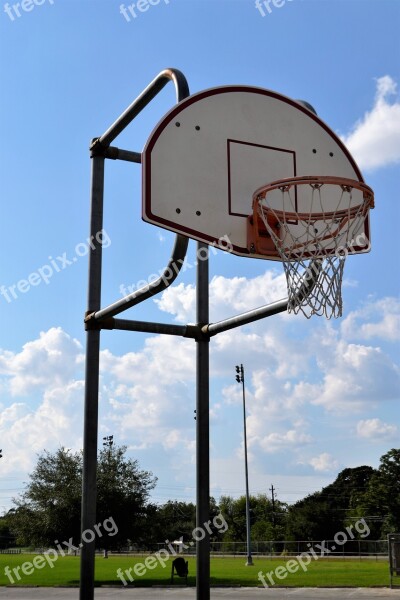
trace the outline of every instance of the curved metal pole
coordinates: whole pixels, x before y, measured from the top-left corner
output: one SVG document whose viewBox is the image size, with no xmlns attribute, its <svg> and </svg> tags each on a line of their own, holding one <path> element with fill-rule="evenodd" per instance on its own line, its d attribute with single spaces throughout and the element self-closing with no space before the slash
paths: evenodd
<svg viewBox="0 0 400 600">
<path fill-rule="evenodd" d="M 116 138 L 165 86 L 170 80 L 174 83 L 176 94 L 176 101 L 179 102 L 190 95 L 188 83 L 183 73 L 177 69 L 167 68 L 158 74 L 154 79 L 98 140 L 103 147 L 108 147 Z"/>
<path fill-rule="evenodd" d="M 131 104 L 103 135 L 93 141 L 91 147 L 92 153 L 107 153 L 107 149 L 116 138 L 166 85 L 170 80 L 174 83 L 176 95 L 176 101 L 180 102 L 190 94 L 188 83 L 182 72 L 177 69 L 168 68 L 162 71 Z M 162 291 L 171 285 L 179 273 L 185 258 L 189 241 L 187 237 L 177 234 L 169 263 L 157 280 L 101 310 L 86 316 L 85 321 L 105 319 L 112 317 Z"/>
<path fill-rule="evenodd" d="M 105 308 L 94 313 L 91 317 L 97 320 L 103 320 L 114 316 L 133 306 L 138 304 L 151 297 L 159 293 L 171 285 L 178 275 L 183 265 L 187 250 L 189 239 L 177 234 L 171 257 L 166 267 L 160 277 L 155 281 L 145 286 Z"/>
<path fill-rule="evenodd" d="M 86 323 L 87 334 L 86 357 L 83 469 L 81 532 L 93 531 L 96 524 L 96 497 L 97 447 L 98 418 L 99 368 L 100 338 L 100 328 L 91 327 L 89 321 L 93 320 L 93 315 L 101 309 L 102 246 L 98 242 L 89 252 L 89 270 L 88 299 Z M 97 233 L 103 229 L 104 163 L 110 143 L 126 127 L 169 81 L 174 81 L 178 102 L 189 95 L 188 83 L 180 71 L 168 69 L 159 74 L 146 89 L 101 137 L 94 140 L 91 145 L 92 171 L 90 231 L 91 239 L 97 239 Z M 80 600 L 94 600 L 95 540 L 82 544 L 80 567 Z M 177 235 L 173 253 L 180 257 L 185 256 L 188 240 Z M 172 281 L 165 279 L 166 288 Z M 138 302 L 146 298 L 143 293 Z M 158 291 L 163 289 L 161 282 Z M 135 157 L 125 156 L 130 159 Z M 115 148 L 112 155 L 116 153 Z"/>
<path fill-rule="evenodd" d="M 174 83 L 176 95 L 176 101 L 180 102 L 190 94 L 188 83 L 182 72 L 176 69 L 169 68 L 164 70 L 157 76 L 108 129 L 105 133 L 94 141 L 91 147 L 92 152 L 104 153 L 116 138 L 165 86 L 170 80 Z M 177 233 L 170 260 L 165 269 L 157 280 L 101 310 L 87 315 L 85 321 L 105 319 L 112 317 L 164 290 L 172 284 L 181 270 L 186 255 L 189 239 Z M 117 153 L 119 149 L 114 149 Z"/>
</svg>

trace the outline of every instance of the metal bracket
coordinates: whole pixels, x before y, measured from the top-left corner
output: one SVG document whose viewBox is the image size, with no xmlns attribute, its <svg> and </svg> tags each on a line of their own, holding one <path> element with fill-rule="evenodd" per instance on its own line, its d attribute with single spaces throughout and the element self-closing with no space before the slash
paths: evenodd
<svg viewBox="0 0 400 600">
<path fill-rule="evenodd" d="M 90 158 L 92 158 L 98 156 L 105 156 L 106 154 L 107 148 L 101 143 L 100 138 L 94 138 L 92 140 L 89 148 L 90 152 Z"/>
</svg>

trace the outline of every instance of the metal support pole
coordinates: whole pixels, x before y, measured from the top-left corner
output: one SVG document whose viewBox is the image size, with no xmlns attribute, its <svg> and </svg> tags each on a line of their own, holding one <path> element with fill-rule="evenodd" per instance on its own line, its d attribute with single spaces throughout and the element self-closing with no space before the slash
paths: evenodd
<svg viewBox="0 0 400 600">
<path fill-rule="evenodd" d="M 81 531 L 89 530 L 93 531 L 96 523 L 96 482 L 97 460 L 98 410 L 99 369 L 100 331 L 93 329 L 87 331 L 85 378 L 86 376 L 85 394 L 83 468 Z M 95 246 L 90 250 L 89 264 L 88 313 L 99 310 L 101 301 L 101 282 L 102 246 L 97 240 L 97 233 L 103 229 L 104 164 L 104 155 L 92 156 L 91 204 L 90 227 L 90 234 Z M 95 541 L 91 542 L 84 542 L 81 550 L 80 571 L 80 600 L 94 600 Z"/>
<path fill-rule="evenodd" d="M 103 228 L 104 169 L 105 157 L 141 163 L 141 153 L 122 150 L 110 146 L 111 142 L 115 139 L 163 88 L 170 80 L 174 83 L 178 102 L 190 94 L 186 79 L 182 73 L 175 69 L 166 69 L 160 73 L 142 93 L 100 138 L 92 140 L 91 149 L 92 167 L 90 233 L 93 242 L 89 256 L 89 279 L 88 306 L 85 319 L 87 333 L 85 379 L 84 438 L 83 462 L 82 505 L 81 531 L 93 530 L 96 523 L 96 482 L 97 458 L 99 368 L 100 338 L 100 326 L 92 316 L 101 309 L 101 280 L 102 246 L 97 240 L 98 234 Z M 89 543 L 83 542 L 81 551 L 80 600 L 94 600 L 95 541 Z M 177 235 L 171 261 L 180 256 L 185 257 L 188 242 L 187 238 Z M 148 296 L 144 293 L 130 305 L 136 304 L 168 287 L 172 281 L 168 280 L 164 285 L 156 283 L 157 289 L 152 288 Z M 118 305 L 108 314 L 102 316 L 113 317 L 124 309 Z"/>
<path fill-rule="evenodd" d="M 196 485 L 196 525 L 205 537 L 197 542 L 196 587 L 196 600 L 210 600 L 210 544 L 209 533 L 205 530 L 204 525 L 209 519 L 210 476 L 209 461 L 209 338 L 205 338 L 197 341 L 196 410 L 196 450 L 197 454 Z M 209 323 L 209 286 L 208 245 L 198 242 L 197 247 L 198 255 L 203 260 L 198 260 L 197 271 L 197 322 L 199 326 Z"/>
</svg>

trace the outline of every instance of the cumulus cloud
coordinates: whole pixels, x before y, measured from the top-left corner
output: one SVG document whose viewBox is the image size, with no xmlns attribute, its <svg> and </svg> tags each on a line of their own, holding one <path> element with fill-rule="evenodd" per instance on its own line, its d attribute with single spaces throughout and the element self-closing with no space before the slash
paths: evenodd
<svg viewBox="0 0 400 600">
<path fill-rule="evenodd" d="M 389 441 L 397 436 L 398 430 L 397 426 L 388 424 L 383 422 L 378 418 L 371 418 L 373 419 L 360 420 L 357 424 L 356 428 L 357 434 L 360 438 L 364 438 L 372 440 L 385 440 Z"/>
<path fill-rule="evenodd" d="M 382 401 L 393 400 L 397 399 L 400 382 L 400 373 L 399 368 L 379 347 L 375 347 L 348 343 L 341 339 L 325 356 L 319 357 L 318 364 L 323 373 L 323 381 L 315 386 L 313 403 L 317 405 L 323 405 L 327 411 L 342 412 L 352 412 L 361 410 L 370 404 L 379 405 Z"/>
<path fill-rule="evenodd" d="M 282 433 L 274 432 L 258 440 L 258 443 L 263 450 L 268 453 L 273 453 L 291 448 L 296 448 L 311 443 L 312 437 L 309 435 L 294 429 L 292 429 Z"/>
<path fill-rule="evenodd" d="M 341 325 L 341 332 L 346 338 L 368 340 L 375 338 L 379 338 L 386 341 L 394 342 L 400 340 L 400 302 L 397 298 L 387 297 L 371 302 L 369 302 L 359 309 L 351 312 L 346 316 Z"/>
<path fill-rule="evenodd" d="M 36 462 L 36 454 L 41 453 L 44 449 L 53 450 L 61 446 L 66 446 L 78 449 L 82 447 L 81 425 L 83 406 L 83 381 L 73 381 L 62 387 L 56 387 L 46 391 L 37 408 L 33 407 L 26 402 L 14 402 L 0 413 L 0 436 L 5 460 L 3 460 L 2 467 L 4 473 L 10 473 L 14 471 L 30 471 Z"/>
<path fill-rule="evenodd" d="M 135 353 L 131 352 L 120 356 L 112 354 L 109 350 L 102 351 L 101 356 L 102 394 L 105 401 L 109 400 L 109 408 L 105 416 L 108 422 L 113 424 L 114 430 L 119 431 L 123 439 L 134 439 L 135 445 L 144 444 L 148 447 L 153 445 L 164 444 L 165 449 L 172 449 L 179 435 L 187 446 L 193 438 L 193 413 L 195 398 L 194 384 L 195 376 L 195 348 L 193 342 L 164 336 L 146 339 L 143 349 Z"/>
<path fill-rule="evenodd" d="M 60 328 L 52 328 L 45 332 L 41 332 L 39 338 L 25 343 L 20 352 L 0 351 L 0 370 L 3 404 L 9 403 L 0 409 L 0 436 L 4 457 L 2 468 L 4 473 L 19 471 L 29 471 L 36 462 L 36 454 L 42 452 L 45 448 L 51 450 L 63 445 L 79 449 L 82 445 L 82 429 L 83 393 L 84 383 L 82 379 L 83 354 L 81 344 L 70 336 Z"/>
<path fill-rule="evenodd" d="M 27 395 L 38 389 L 42 390 L 54 386 L 61 386 L 67 383 L 73 375 L 78 365 L 82 363 L 83 357 L 81 344 L 77 340 L 72 338 L 60 328 L 52 328 L 46 332 L 41 332 L 39 338 L 24 345 L 21 352 L 15 353 L 0 349 L 0 375 L 5 376 L 8 381 L 9 392 L 14 396 Z"/>
<path fill-rule="evenodd" d="M 333 458 L 330 454 L 325 452 L 313 458 L 308 463 L 313 467 L 315 471 L 320 472 L 334 472 L 338 470 L 339 466 L 339 462 Z"/>
<path fill-rule="evenodd" d="M 393 299 L 384 298 L 367 303 L 351 313 L 342 322 L 308 321 L 299 317 L 279 316 L 221 334 L 212 340 L 210 365 L 212 378 L 211 407 L 212 427 L 218 428 L 224 437 L 216 440 L 214 458 L 220 458 L 223 438 L 225 456 L 236 457 L 241 450 L 242 414 L 236 407 L 242 402 L 241 388 L 234 380 L 234 365 L 243 362 L 246 375 L 247 430 L 250 455 L 262 470 L 261 458 L 268 454 L 268 463 L 281 468 L 283 451 L 288 474 L 303 456 L 303 463 L 313 467 L 315 474 L 334 471 L 339 463 L 326 452 L 332 449 L 320 444 L 316 422 L 327 413 L 324 426 L 329 436 L 336 440 L 339 434 L 334 429 L 337 415 L 346 415 L 343 437 L 356 433 L 360 438 L 382 440 L 394 433 L 393 426 L 367 417 L 382 403 L 397 399 L 400 382 L 399 368 L 387 352 L 378 345 L 381 340 L 393 341 L 398 330 L 399 303 Z M 172 477 L 182 477 L 183 470 L 194 460 L 195 356 L 196 345 L 193 341 L 163 336 L 151 336 L 132 352 L 119 354 L 106 349 L 101 352 L 100 411 L 100 435 L 113 434 L 120 444 L 127 443 L 131 451 L 140 458 L 140 452 L 146 451 L 146 466 L 157 475 L 161 455 L 165 466 L 170 462 L 174 469 Z M 3 451 L 12 456 L 6 467 L 30 470 L 35 461 L 35 452 L 63 445 L 77 449 L 81 447 L 83 403 L 83 351 L 81 345 L 60 328 L 53 328 L 24 345 L 20 352 L 0 351 L 0 392 L 3 404 L 0 408 L 0 433 Z M 219 277 L 213 278 L 212 295 L 213 319 L 219 319 L 285 296 L 285 277 L 272 272 L 251 279 Z M 182 284 L 165 292 L 159 302 L 160 309 L 187 323 L 194 319 L 194 287 Z"/>
<path fill-rule="evenodd" d="M 261 275 L 250 279 L 243 277 L 236 277 L 230 278 L 222 276 L 214 276 L 210 283 L 210 314 L 213 322 L 230 316 L 229 309 L 239 313 L 287 297 L 286 279 L 284 273 L 278 274 L 271 269 Z M 174 315 L 176 320 L 182 322 L 193 322 L 195 318 L 195 285 L 186 285 L 182 283 L 165 290 L 160 299 L 155 301 L 160 310 Z"/>
<path fill-rule="evenodd" d="M 386 75 L 377 79 L 375 100 L 372 109 L 366 112 L 362 119 L 356 123 L 352 131 L 348 134 L 342 137 L 344 142 L 362 169 L 371 170 L 388 165 L 400 163 L 400 103 L 397 91 L 397 84 L 392 77 Z"/>
</svg>

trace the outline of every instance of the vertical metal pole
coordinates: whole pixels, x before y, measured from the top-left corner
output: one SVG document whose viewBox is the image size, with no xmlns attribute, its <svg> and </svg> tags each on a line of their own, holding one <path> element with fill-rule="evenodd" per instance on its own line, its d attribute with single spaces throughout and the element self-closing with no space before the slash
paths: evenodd
<svg viewBox="0 0 400 600">
<path fill-rule="evenodd" d="M 209 459 L 209 339 L 197 340 L 196 391 L 196 451 L 197 455 L 196 484 L 196 520 L 197 532 L 202 531 L 205 536 L 202 540 L 197 541 L 196 551 L 197 555 L 196 574 L 196 600 L 210 600 L 210 541 L 208 532 L 204 529 L 204 523 L 208 523 L 209 517 L 210 478 Z M 197 247 L 197 284 L 196 288 L 197 302 L 197 324 L 209 324 L 209 285 L 208 248 L 206 244 L 198 242 Z"/>
<path fill-rule="evenodd" d="M 100 330 L 87 330 L 86 347 L 84 429 L 82 505 L 81 531 L 93 530 L 96 523 L 96 482 L 97 460 L 98 410 Z M 100 309 L 101 295 L 101 280 L 102 246 L 97 240 L 96 234 L 102 230 L 103 226 L 104 167 L 104 156 L 93 156 L 92 162 L 91 201 L 90 232 L 93 248 L 90 249 L 89 260 L 88 312 L 90 313 Z M 82 540 L 80 567 L 80 600 L 94 600 L 95 547 L 95 541 L 86 543 Z"/>
<path fill-rule="evenodd" d="M 249 484 L 248 479 L 248 470 L 247 447 L 247 437 L 246 418 L 245 395 L 245 384 L 244 369 L 241 363 L 241 375 L 243 398 L 243 408 L 244 430 L 244 443 L 245 465 L 246 494 L 246 507 L 247 551 L 247 559 L 246 566 L 253 566 L 251 551 L 251 534 L 250 511 Z"/>
</svg>

